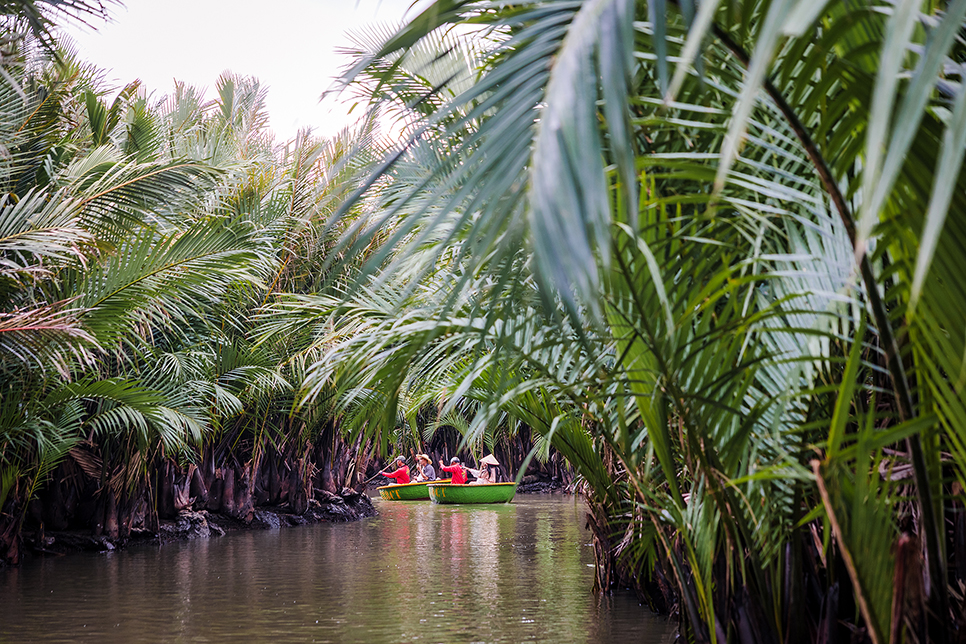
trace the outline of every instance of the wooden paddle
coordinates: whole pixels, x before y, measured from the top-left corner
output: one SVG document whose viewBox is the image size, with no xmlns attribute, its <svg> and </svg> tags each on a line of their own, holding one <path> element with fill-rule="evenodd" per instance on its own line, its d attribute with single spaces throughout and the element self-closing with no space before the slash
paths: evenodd
<svg viewBox="0 0 966 644">
<path fill-rule="evenodd" d="M 366 481 L 365 481 L 363 485 L 367 485 L 380 476 L 384 476 L 384 474 L 382 474 L 382 470 L 375 475 Z"/>
</svg>

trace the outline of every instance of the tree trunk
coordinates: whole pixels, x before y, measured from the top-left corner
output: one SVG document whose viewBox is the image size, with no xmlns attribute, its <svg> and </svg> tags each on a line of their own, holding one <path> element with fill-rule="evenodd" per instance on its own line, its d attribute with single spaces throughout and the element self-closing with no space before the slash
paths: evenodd
<svg viewBox="0 0 966 644">
<path fill-rule="evenodd" d="M 174 500 L 175 490 L 173 466 L 170 460 L 166 459 L 162 464 L 159 478 L 157 510 L 160 518 L 173 518 L 176 514 Z"/>
<path fill-rule="evenodd" d="M 112 540 L 117 540 L 119 535 L 117 504 L 116 496 L 108 485 L 104 487 L 103 492 L 105 498 L 104 503 L 103 526 L 103 535 Z"/>
<path fill-rule="evenodd" d="M 281 500 L 281 484 L 278 466 L 278 454 L 273 452 L 268 459 L 268 487 L 267 485 L 269 504 L 278 504 Z"/>
<path fill-rule="evenodd" d="M 234 516 L 236 507 L 235 502 L 235 473 L 233 468 L 229 466 L 221 469 L 223 477 L 223 486 L 221 511 L 230 516 Z"/>
<path fill-rule="evenodd" d="M 208 506 L 209 492 L 204 480 L 201 469 L 193 464 L 189 466 L 189 476 L 190 482 L 189 493 L 196 503 L 202 507 Z"/>
<path fill-rule="evenodd" d="M 210 485 L 208 486 L 209 494 L 209 498 L 206 507 L 206 509 L 212 512 L 220 512 L 222 509 L 222 504 L 224 493 L 224 481 L 222 477 L 221 469 L 214 469 Z"/>
<path fill-rule="evenodd" d="M 189 470 L 186 475 L 177 468 L 176 475 L 173 486 L 173 507 L 176 514 L 191 506 L 190 492 L 192 468 L 196 468 L 193 464 L 189 466 Z"/>
<path fill-rule="evenodd" d="M 302 468 L 297 465 L 292 468 L 289 479 L 289 502 L 291 509 L 294 514 L 300 515 L 306 512 L 308 505 L 308 496 L 300 472 Z"/>
<path fill-rule="evenodd" d="M 0 560 L 17 566 L 20 562 L 20 522 L 16 517 L 21 516 L 18 505 L 12 497 L 7 503 L 0 515 Z M 10 496 L 15 495 L 18 490 L 14 489 Z"/>
<path fill-rule="evenodd" d="M 118 537 L 123 541 L 130 539 L 132 518 L 132 512 L 135 502 L 125 491 L 120 498 L 118 505 L 117 519 L 118 523 Z"/>
<path fill-rule="evenodd" d="M 242 469 L 235 478 L 236 481 L 233 502 L 233 511 L 230 515 L 247 523 L 251 522 L 254 516 L 254 507 L 252 499 L 251 472 L 251 464 L 247 463 Z M 229 468 L 231 469 L 234 474 L 234 468 Z"/>
</svg>

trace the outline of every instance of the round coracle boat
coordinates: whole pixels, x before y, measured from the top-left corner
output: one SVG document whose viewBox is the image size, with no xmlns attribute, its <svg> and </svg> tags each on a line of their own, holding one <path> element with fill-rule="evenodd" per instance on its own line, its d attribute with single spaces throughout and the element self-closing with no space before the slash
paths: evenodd
<svg viewBox="0 0 966 644">
<path fill-rule="evenodd" d="M 512 501 L 517 487 L 515 482 L 483 484 L 476 485 L 470 484 L 463 485 L 440 482 L 428 483 L 429 496 L 433 503 L 446 504 L 499 503 L 506 503 Z"/>
<path fill-rule="evenodd" d="M 433 483 L 447 483 L 452 479 L 444 479 L 446 480 L 416 482 L 405 484 L 394 484 L 383 486 L 377 488 L 382 499 L 387 500 L 429 500 L 430 496 L 427 486 Z"/>
</svg>

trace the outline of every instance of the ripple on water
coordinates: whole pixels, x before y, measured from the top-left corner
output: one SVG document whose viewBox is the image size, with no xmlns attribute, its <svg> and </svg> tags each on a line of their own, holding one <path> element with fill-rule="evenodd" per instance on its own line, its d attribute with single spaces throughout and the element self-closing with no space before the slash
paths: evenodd
<svg viewBox="0 0 966 644">
<path fill-rule="evenodd" d="M 583 524 L 583 510 L 567 497 L 520 495 L 508 506 L 436 506 L 429 503 L 375 501 L 381 516 L 359 522 L 231 534 L 220 538 L 137 548 L 107 555 L 82 554 L 30 562 L 18 569 L 0 570 L 0 640 L 56 642 L 91 641 L 226 642 L 231 641 L 378 643 L 415 642 L 457 642 L 652 643 L 673 641 L 674 627 L 639 605 L 630 594 L 598 597 L 593 594 L 593 550 Z"/>
</svg>

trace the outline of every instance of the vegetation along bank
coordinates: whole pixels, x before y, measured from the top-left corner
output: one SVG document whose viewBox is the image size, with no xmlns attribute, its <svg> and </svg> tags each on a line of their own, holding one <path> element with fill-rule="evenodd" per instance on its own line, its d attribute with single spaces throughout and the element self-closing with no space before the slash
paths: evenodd
<svg viewBox="0 0 966 644">
<path fill-rule="evenodd" d="M 439 0 L 395 33 L 361 36 L 344 79 L 346 95 L 371 108 L 358 126 L 333 139 L 275 142 L 264 126 L 263 90 L 255 80 L 223 75 L 213 102 L 183 84 L 162 101 L 150 101 L 135 83 L 110 102 L 96 72 L 65 53 L 54 57 L 40 25 L 10 8 L 0 91 L 3 198 L 0 214 L 0 557 L 14 561 L 27 520 L 55 521 L 43 508 L 69 507 L 72 486 L 101 505 L 90 516 L 138 515 L 140 498 L 159 518 L 190 497 L 247 517 L 247 498 L 306 506 L 317 488 L 333 495 L 359 481 L 372 459 L 414 452 L 471 455 L 496 452 L 500 461 L 572 470 L 588 501 L 597 559 L 597 591 L 630 584 L 654 607 L 680 616 L 684 635 L 696 642 L 962 641 L 966 590 L 966 175 L 965 2 L 537 0 L 511 4 Z"/>
</svg>

